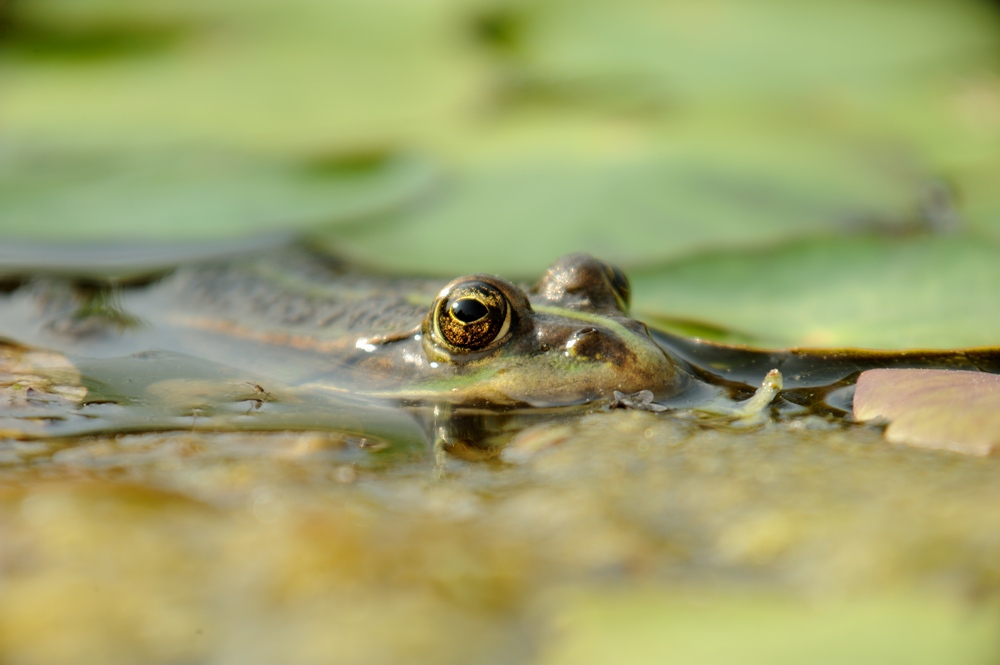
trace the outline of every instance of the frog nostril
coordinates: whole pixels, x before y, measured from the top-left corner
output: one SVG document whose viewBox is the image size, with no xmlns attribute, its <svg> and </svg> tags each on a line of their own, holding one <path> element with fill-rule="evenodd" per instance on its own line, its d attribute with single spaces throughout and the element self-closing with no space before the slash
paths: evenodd
<svg viewBox="0 0 1000 665">
<path fill-rule="evenodd" d="M 599 333 L 598 329 L 591 327 L 586 327 L 574 331 L 569 337 L 565 343 L 565 351 L 567 355 L 571 355 L 583 357 L 600 356 L 599 350 L 603 343 L 602 337 Z"/>
</svg>

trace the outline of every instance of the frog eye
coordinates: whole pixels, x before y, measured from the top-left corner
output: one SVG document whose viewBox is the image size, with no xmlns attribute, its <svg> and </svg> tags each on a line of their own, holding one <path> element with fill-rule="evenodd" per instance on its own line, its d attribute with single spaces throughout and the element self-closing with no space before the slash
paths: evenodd
<svg viewBox="0 0 1000 665">
<path fill-rule="evenodd" d="M 471 280 L 454 285 L 438 299 L 433 315 L 433 330 L 435 337 L 451 350 L 459 352 L 478 351 L 506 338 L 511 329 L 512 307 L 504 293 L 495 286 L 479 280 Z"/>
<path fill-rule="evenodd" d="M 631 289 L 629 281 L 624 272 L 619 268 L 611 263 L 603 262 L 606 275 L 614 291 L 623 311 L 627 313 L 630 306 Z"/>
</svg>

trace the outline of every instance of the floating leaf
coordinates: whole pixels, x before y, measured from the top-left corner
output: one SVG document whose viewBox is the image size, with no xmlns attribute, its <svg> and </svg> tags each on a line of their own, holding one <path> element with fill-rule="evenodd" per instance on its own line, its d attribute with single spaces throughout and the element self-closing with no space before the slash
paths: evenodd
<svg viewBox="0 0 1000 665">
<path fill-rule="evenodd" d="M 927 0 L 903 3 L 854 0 L 833 4 L 819 1 L 773 0 L 719 0 L 709 3 L 680 2 L 664 3 L 653 0 L 551 0 L 517 4 L 505 14 L 511 23 L 508 54 L 522 76 L 540 85 L 571 87 L 596 86 L 614 94 L 657 98 L 666 102 L 803 95 L 882 97 L 890 89 L 904 88 L 929 75 L 938 76 L 974 65 L 992 66 L 997 42 L 994 18 L 982 3 L 963 1 L 944 3 Z"/>
<path fill-rule="evenodd" d="M 858 380 L 854 399 L 853 416 L 860 421 L 879 420 L 890 422 L 885 434 L 888 441 L 922 447 L 944 449 L 978 455 L 991 454 L 1000 444 L 1000 375 L 965 371 L 917 369 L 878 369 L 863 372 Z"/>
<path fill-rule="evenodd" d="M 435 172 L 425 161 L 391 154 L 358 157 L 347 155 L 311 160 L 274 157 L 251 152 L 204 149 L 140 150 L 74 149 L 18 144 L 0 144 L 0 234 L 7 238 L 66 242 L 124 242 L 140 240 L 202 241 L 281 230 L 291 230 L 382 213 L 413 199 L 433 182 Z"/>
<path fill-rule="evenodd" d="M 449 129 L 479 102 L 492 83 L 461 28 L 461 4 L 450 0 L 375 2 L 291 0 L 279 4 L 229 1 L 194 3 L 177 0 L 152 4 L 110 0 L 84 3 L 59 0 L 15 4 L 11 31 L 29 42 L 0 49 L 0 68 L 4 83 L 4 127 L 7 132 L 73 141 L 82 136 L 106 142 L 207 139 L 217 143 L 296 151 L 355 149 L 390 145 Z M 167 40 L 153 36 L 154 48 L 122 48 L 95 59 L 85 46 L 104 33 L 119 41 L 138 40 L 166 25 L 177 33 Z M 52 57 L 52 42 L 64 44 L 63 57 Z M 66 41 L 85 45 L 82 53 L 65 49 Z"/>
<path fill-rule="evenodd" d="M 995 296 L 1000 279 L 1000 248 L 982 237 L 966 236 L 894 239 L 865 236 L 821 239 L 751 252 L 717 252 L 646 270 L 632 272 L 635 311 L 655 321 L 659 315 L 704 322 L 741 332 L 768 346 L 903 348 L 954 348 L 1000 344 L 1000 305 Z"/>
<path fill-rule="evenodd" d="M 907 221 L 915 212 L 921 179 L 902 173 L 847 137 L 836 137 L 768 120 L 690 117 L 670 123 L 539 111 L 509 119 L 473 136 L 457 138 L 450 151 L 452 179 L 420 206 L 380 219 L 332 229 L 325 241 L 336 251 L 391 270 L 443 274 L 488 271 L 531 278 L 560 255 L 584 249 L 627 266 L 669 259 L 712 248 L 758 246 L 797 237 L 855 227 L 873 221 L 894 224 Z"/>
</svg>

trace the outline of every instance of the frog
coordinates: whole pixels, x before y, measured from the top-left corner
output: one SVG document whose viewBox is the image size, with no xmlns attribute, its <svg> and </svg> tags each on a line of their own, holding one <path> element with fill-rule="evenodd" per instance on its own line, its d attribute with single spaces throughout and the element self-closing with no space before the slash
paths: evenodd
<svg viewBox="0 0 1000 665">
<path fill-rule="evenodd" d="M 559 408 L 612 400 L 615 393 L 626 395 L 646 391 L 663 400 L 684 392 L 692 375 L 653 339 L 646 324 L 630 316 L 631 289 L 625 273 L 616 266 L 586 253 L 567 255 L 551 265 L 534 285 L 519 285 L 502 277 L 482 273 L 460 276 L 442 284 L 429 280 L 381 280 L 317 268 L 293 276 L 282 266 L 280 288 L 274 266 L 257 263 L 246 266 L 250 272 L 192 270 L 158 287 L 189 295 L 189 307 L 165 318 L 135 299 L 127 307 L 146 320 L 158 317 L 157 327 L 185 332 L 169 337 L 171 344 L 195 331 L 223 339 L 238 339 L 268 348 L 250 355 L 259 360 L 281 348 L 311 355 L 312 376 L 299 378 L 300 385 L 409 405 L 435 404 L 470 409 Z M 247 302 L 252 302 L 260 288 L 278 290 L 284 295 L 254 312 L 232 301 L 232 293 L 250 290 Z M 341 285 L 335 295 L 315 287 L 317 279 Z"/>
<path fill-rule="evenodd" d="M 39 278 L 20 285 L 0 301 L 0 336 L 85 358 L 164 352 L 181 353 L 249 370 L 259 385 L 274 377 L 304 390 L 317 389 L 403 405 L 446 405 L 452 409 L 492 409 L 555 408 L 613 401 L 615 393 L 627 395 L 645 391 L 662 400 L 683 392 L 692 376 L 652 338 L 646 324 L 630 316 L 631 291 L 628 279 L 617 266 L 587 254 L 570 254 L 551 265 L 534 285 L 519 284 L 492 274 L 470 274 L 445 281 L 372 276 L 299 248 L 244 260 L 183 266 L 168 274 L 104 289 L 62 278 Z"/>
<path fill-rule="evenodd" d="M 477 273 L 444 280 L 373 275 L 306 248 L 294 247 L 242 259 L 185 265 L 161 274 L 139 275 L 110 284 L 64 277 L 41 277 L 15 282 L 0 299 L 0 336 L 10 343 L 58 351 L 99 375 L 108 359 L 123 358 L 136 370 L 115 371 L 113 381 L 133 381 L 144 371 L 136 362 L 167 352 L 158 365 L 196 374 L 211 363 L 221 368 L 211 376 L 239 377 L 248 394 L 236 396 L 264 416 L 273 401 L 291 401 L 304 395 L 329 394 L 341 405 L 365 400 L 419 412 L 436 439 L 476 438 L 476 422 L 497 422 L 497 414 L 534 413 L 539 417 L 615 408 L 704 416 L 757 425 L 771 418 L 813 414 L 839 417 L 849 412 L 852 384 L 865 368 L 939 366 L 1000 371 L 997 353 L 930 352 L 908 353 L 791 349 L 771 351 L 688 338 L 651 327 L 631 315 L 631 286 L 625 273 L 613 263 L 581 252 L 555 260 L 534 284 L 519 284 L 496 275 Z"/>
<path fill-rule="evenodd" d="M 428 440 L 453 447 L 495 449 L 507 434 L 538 420 L 569 417 L 596 409 L 659 410 L 690 406 L 739 409 L 725 388 L 711 386 L 660 342 L 645 323 L 631 315 L 631 286 L 625 273 L 613 263 L 580 252 L 557 259 L 532 285 L 481 272 L 445 279 L 377 275 L 300 246 L 235 259 L 193 263 L 159 274 L 140 274 L 111 284 L 65 276 L 36 276 L 10 285 L 0 297 L 0 337 L 12 344 L 64 354 L 87 389 L 74 410 L 50 400 L 47 411 L 28 413 L 35 424 L 51 416 L 43 431 L 64 436 L 128 427 L 268 427 L 303 422 L 293 411 L 335 414 L 307 425 L 368 431 L 397 417 L 376 405 L 408 412 Z M 43 392 L 56 383 L 42 376 L 33 390 Z M 79 386 L 60 386 L 58 394 L 79 394 Z"/>
</svg>

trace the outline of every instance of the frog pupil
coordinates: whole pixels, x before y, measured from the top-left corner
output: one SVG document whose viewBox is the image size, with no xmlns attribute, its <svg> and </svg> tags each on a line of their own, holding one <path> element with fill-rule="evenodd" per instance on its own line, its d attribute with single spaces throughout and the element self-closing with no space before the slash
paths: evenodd
<svg viewBox="0 0 1000 665">
<path fill-rule="evenodd" d="M 481 302 L 472 298 L 463 298 L 454 302 L 451 306 L 451 313 L 457 320 L 463 323 L 471 323 L 479 320 L 488 314 L 488 308 Z"/>
</svg>

